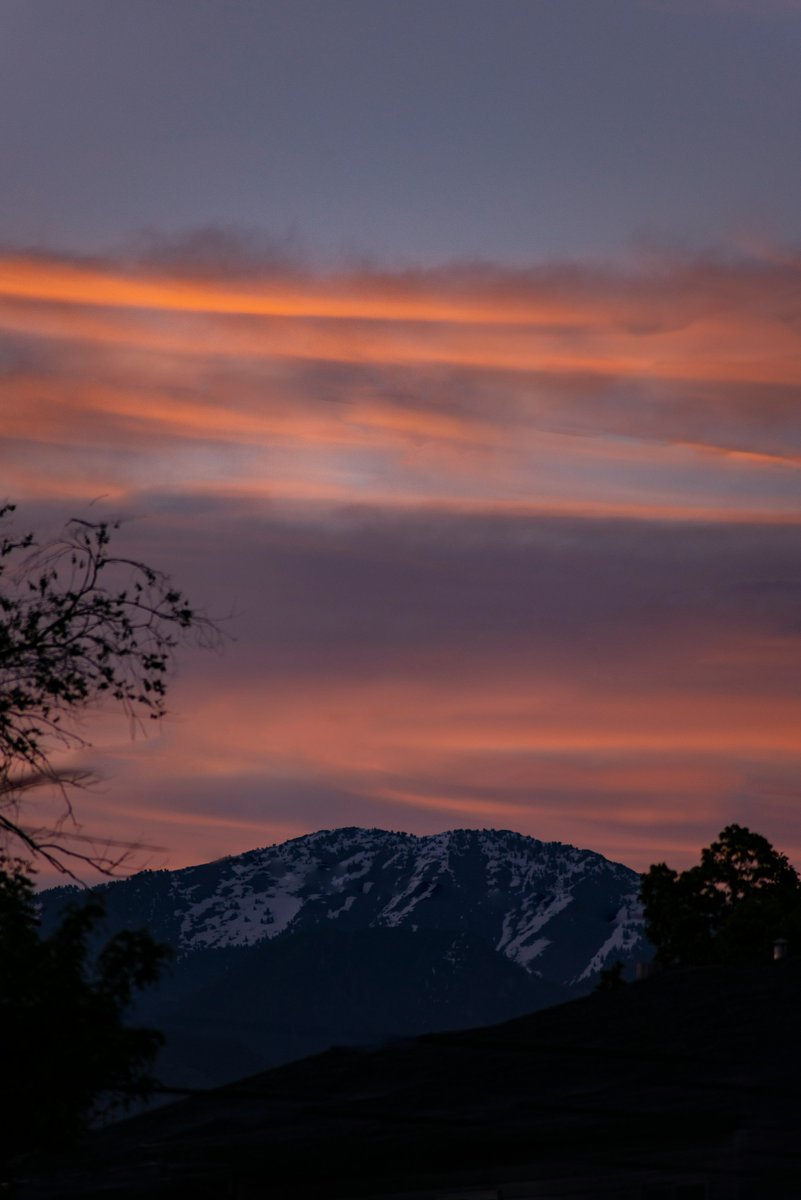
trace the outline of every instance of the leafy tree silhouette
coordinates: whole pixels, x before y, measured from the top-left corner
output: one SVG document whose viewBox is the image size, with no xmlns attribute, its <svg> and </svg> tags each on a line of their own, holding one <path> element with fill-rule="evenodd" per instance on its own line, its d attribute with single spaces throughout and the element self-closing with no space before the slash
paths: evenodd
<svg viewBox="0 0 801 1200">
<path fill-rule="evenodd" d="M 791 945 L 801 946 L 801 880 L 785 855 L 777 851 L 765 837 L 735 823 L 726 827 L 711 845 L 702 850 L 700 864 L 678 874 L 664 863 L 654 864 L 641 878 L 641 895 L 646 921 L 646 934 L 656 948 L 656 961 L 661 965 L 768 961 L 773 941 L 780 936 L 789 938 Z"/>
<path fill-rule="evenodd" d="M 96 950 L 103 906 L 94 895 L 67 911 L 54 931 L 47 936 L 41 931 L 32 877 L 25 863 L 0 858 L 0 1055 L 4 1093 L 9 1103 L 0 1126 L 0 1180 L 7 1180 L 34 1155 L 64 1147 L 91 1122 L 149 1094 L 154 1082 L 147 1071 L 163 1039 L 153 1030 L 127 1028 L 123 1022 L 136 990 L 155 982 L 169 950 L 155 942 L 147 932 L 121 931 Z"/>
<path fill-rule="evenodd" d="M 86 745 L 78 720 L 85 711 L 109 701 L 133 721 L 164 716 L 168 678 L 177 645 L 189 637 L 209 646 L 220 641 L 217 626 L 193 608 L 167 577 L 141 562 L 112 554 L 109 546 L 116 524 L 71 520 L 57 541 L 37 546 L 32 534 L 15 535 L 10 524 L 13 505 L 0 508 L 0 634 L 0 1078 L 9 1104 L 0 1126 L 0 1163 L 6 1179 L 30 1155 L 65 1145 L 92 1120 L 146 1094 L 153 1083 L 147 1071 L 162 1040 L 157 1031 L 127 1028 L 124 1022 L 135 991 L 156 981 L 167 952 L 145 931 L 121 931 L 98 949 L 103 905 L 94 893 L 65 913 L 55 931 L 45 935 L 40 927 L 31 866 L 11 852 L 42 860 L 75 879 L 75 865 L 88 864 L 110 875 L 127 852 L 82 835 L 73 812 L 72 790 L 87 782 L 86 774 L 62 769 L 56 751 Z M 49 784 L 57 805 L 55 817 L 44 826 L 30 824 L 29 791 Z"/>
</svg>

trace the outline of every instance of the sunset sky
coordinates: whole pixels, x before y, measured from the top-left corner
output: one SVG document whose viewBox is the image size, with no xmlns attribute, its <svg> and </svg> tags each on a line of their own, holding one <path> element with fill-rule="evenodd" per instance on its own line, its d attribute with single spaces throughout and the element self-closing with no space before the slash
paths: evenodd
<svg viewBox="0 0 801 1200">
<path fill-rule="evenodd" d="M 801 862 L 801 0 L 83 0 L 0 0 L 0 497 L 17 502 L 19 526 L 53 534 L 69 516 L 123 520 L 118 548 L 165 569 L 230 636 L 222 653 L 184 652 L 161 732 L 131 741 L 125 721 L 102 717 L 87 729 L 95 748 L 80 758 L 103 777 L 78 807 L 86 832 L 145 844 L 134 865 L 178 867 L 327 827 L 358 824 L 426 833 L 462 826 L 509 828 L 594 849 L 641 869 L 659 857 L 683 866 L 729 821 L 752 825 Z"/>
</svg>

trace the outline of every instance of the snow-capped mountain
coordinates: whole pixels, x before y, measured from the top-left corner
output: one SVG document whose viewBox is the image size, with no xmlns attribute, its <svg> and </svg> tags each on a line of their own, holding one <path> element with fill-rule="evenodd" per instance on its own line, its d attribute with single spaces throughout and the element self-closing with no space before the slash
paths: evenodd
<svg viewBox="0 0 801 1200">
<path fill-rule="evenodd" d="M 593 989 L 598 970 L 620 958 L 626 963 L 648 955 L 637 897 L 639 880 L 636 873 L 595 853 L 504 831 L 455 830 L 426 838 L 374 829 L 347 828 L 310 834 L 278 845 L 178 871 L 149 871 L 99 888 L 109 914 L 105 932 L 144 926 L 177 949 L 176 961 L 157 989 L 142 996 L 132 1019 L 163 1030 L 168 1042 L 157 1068 L 163 1080 L 174 1086 L 212 1086 L 340 1044 L 374 1043 L 390 1037 L 491 1024 L 551 1005 Z M 73 888 L 42 893 L 43 920 L 47 926 L 66 902 L 82 898 Z"/>
<path fill-rule="evenodd" d="M 456 830 L 426 837 L 375 829 L 347 828 L 310 834 L 271 847 L 177 871 L 146 872 L 102 888 L 113 927 L 144 924 L 183 953 L 196 949 L 252 945 L 280 934 L 326 928 L 350 931 L 371 928 L 465 932 L 479 937 L 527 972 L 569 986 L 589 979 L 611 961 L 643 955 L 642 919 L 638 901 L 639 875 L 595 853 L 559 843 L 547 843 L 510 831 Z"/>
</svg>

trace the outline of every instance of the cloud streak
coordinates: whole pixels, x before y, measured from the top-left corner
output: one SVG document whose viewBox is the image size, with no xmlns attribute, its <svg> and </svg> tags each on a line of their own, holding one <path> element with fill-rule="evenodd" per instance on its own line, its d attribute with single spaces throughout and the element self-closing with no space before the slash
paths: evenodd
<svg viewBox="0 0 801 1200">
<path fill-rule="evenodd" d="M 446 499 L 475 497 L 477 475 L 487 500 L 562 503 L 568 493 L 580 503 L 646 503 L 715 508 L 722 492 L 729 504 L 735 478 L 743 495 L 738 510 L 787 507 L 801 459 L 801 436 L 793 398 L 801 377 L 798 341 L 801 272 L 796 262 L 675 265 L 624 273 L 578 270 L 513 272 L 487 268 L 317 277 L 285 272 L 274 279 L 192 278 L 106 264 L 16 258 L 0 260 L 0 329 L 2 360 L 0 432 L 7 438 L 30 438 L 31 426 L 53 453 L 61 446 L 75 463 L 75 447 L 127 445 L 131 467 L 117 474 L 117 492 L 143 485 L 155 443 L 164 444 L 192 484 L 224 485 L 234 477 L 362 493 Z"/>
</svg>

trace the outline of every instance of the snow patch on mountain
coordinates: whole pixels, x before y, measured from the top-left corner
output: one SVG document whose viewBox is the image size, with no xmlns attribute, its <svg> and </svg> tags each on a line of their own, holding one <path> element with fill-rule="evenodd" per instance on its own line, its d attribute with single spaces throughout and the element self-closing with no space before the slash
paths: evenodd
<svg viewBox="0 0 801 1200">
<path fill-rule="evenodd" d="M 204 946 L 250 945 L 284 931 L 302 909 L 304 902 L 301 893 L 309 872 L 296 870 L 286 872 L 274 886 L 258 891 L 252 885 L 253 872 L 242 868 L 239 863 L 231 863 L 232 880 L 226 880 L 212 894 L 184 907 L 180 929 L 180 944 L 182 949 Z M 182 895 L 188 900 L 197 886 L 190 886 Z"/>
</svg>

